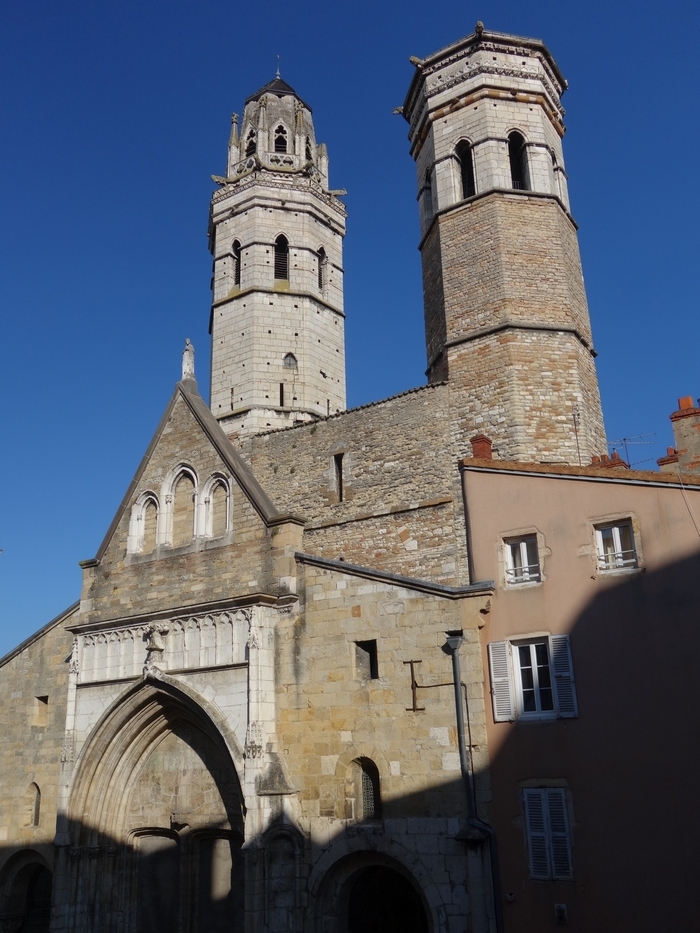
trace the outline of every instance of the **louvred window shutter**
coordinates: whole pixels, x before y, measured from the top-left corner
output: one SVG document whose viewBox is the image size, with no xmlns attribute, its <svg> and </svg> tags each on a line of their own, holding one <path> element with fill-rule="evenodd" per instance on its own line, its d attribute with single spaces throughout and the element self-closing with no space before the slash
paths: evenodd
<svg viewBox="0 0 700 933">
<path fill-rule="evenodd" d="M 551 645 L 552 663 L 557 693 L 557 702 L 559 715 L 563 718 L 574 718 L 578 716 L 577 704 L 574 683 L 570 644 L 568 635 L 551 636 Z"/>
<path fill-rule="evenodd" d="M 537 788 L 527 788 L 523 791 L 525 808 L 530 867 L 530 873 L 533 878 L 545 880 L 550 879 L 550 871 L 546 829 L 545 800 L 546 790 Z"/>
<path fill-rule="evenodd" d="M 565 790 L 556 788 L 546 790 L 550 831 L 552 874 L 552 878 L 559 880 L 569 880 L 572 876 L 572 864 L 569 831 L 566 805 Z"/>
<path fill-rule="evenodd" d="M 494 722 L 514 721 L 515 715 L 514 695 L 512 683 L 510 659 L 510 646 L 507 641 L 490 643 L 488 647 Z"/>
</svg>

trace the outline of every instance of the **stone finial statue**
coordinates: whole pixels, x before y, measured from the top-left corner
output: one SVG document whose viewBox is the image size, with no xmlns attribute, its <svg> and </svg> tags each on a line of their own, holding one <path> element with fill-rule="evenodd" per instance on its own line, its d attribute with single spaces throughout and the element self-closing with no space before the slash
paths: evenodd
<svg viewBox="0 0 700 933">
<path fill-rule="evenodd" d="M 195 353 L 194 348 L 189 338 L 186 338 L 185 344 L 185 348 L 183 352 L 182 363 L 182 379 L 195 378 L 194 357 Z"/>
</svg>

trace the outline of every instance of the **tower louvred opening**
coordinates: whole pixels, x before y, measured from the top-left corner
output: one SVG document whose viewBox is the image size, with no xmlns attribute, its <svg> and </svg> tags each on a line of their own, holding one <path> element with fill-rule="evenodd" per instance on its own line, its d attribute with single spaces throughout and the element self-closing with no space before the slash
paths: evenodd
<svg viewBox="0 0 700 933">
<path fill-rule="evenodd" d="M 279 235 L 275 241 L 274 250 L 274 278 L 277 280 L 288 280 L 289 258 L 289 252 L 288 239 L 283 235 Z"/>
<path fill-rule="evenodd" d="M 275 129 L 274 148 L 275 152 L 282 153 L 287 153 L 287 132 L 284 126 L 280 125 Z"/>
<path fill-rule="evenodd" d="M 246 157 L 250 156 L 256 153 L 257 144 L 255 131 L 251 129 L 247 136 L 245 152 Z"/>
<path fill-rule="evenodd" d="M 527 157 L 525 141 L 522 135 L 516 131 L 511 133 L 508 138 L 508 152 L 510 165 L 512 185 L 513 189 L 520 190 L 529 190 L 527 163 Z"/>
</svg>

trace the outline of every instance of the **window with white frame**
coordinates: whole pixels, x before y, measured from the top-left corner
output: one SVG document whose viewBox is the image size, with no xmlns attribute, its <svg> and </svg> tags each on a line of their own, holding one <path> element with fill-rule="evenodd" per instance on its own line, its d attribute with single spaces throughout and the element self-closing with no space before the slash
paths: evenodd
<svg viewBox="0 0 700 933">
<path fill-rule="evenodd" d="M 523 803 L 526 821 L 530 876 L 537 880 L 573 880 L 570 830 L 567 809 L 566 792 L 564 788 L 547 787 L 523 788 Z"/>
<path fill-rule="evenodd" d="M 536 535 L 532 534 L 518 537 L 504 539 L 506 568 L 506 583 L 513 584 L 539 582 L 541 578 L 537 539 Z"/>
<path fill-rule="evenodd" d="M 632 522 L 628 520 L 614 522 L 595 526 L 595 531 L 598 566 L 599 570 L 613 570 L 625 568 L 633 568 L 638 566 Z"/>
<path fill-rule="evenodd" d="M 569 639 L 568 635 L 544 635 L 536 637 L 507 641 L 491 642 L 488 648 L 494 722 L 532 719 L 576 718 L 578 714 Z"/>
</svg>

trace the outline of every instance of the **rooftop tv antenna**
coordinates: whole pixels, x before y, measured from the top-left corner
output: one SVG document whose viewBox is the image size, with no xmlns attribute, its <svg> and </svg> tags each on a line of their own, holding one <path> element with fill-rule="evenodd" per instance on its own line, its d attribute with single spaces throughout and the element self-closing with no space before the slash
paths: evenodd
<svg viewBox="0 0 700 933">
<path fill-rule="evenodd" d="M 635 445 L 651 445 L 651 441 L 642 440 L 642 438 L 652 437 L 656 437 L 656 432 L 650 432 L 645 434 L 627 437 L 623 437 L 617 440 L 610 441 L 608 445 L 613 452 L 622 445 L 625 451 L 625 459 L 628 465 L 632 465 L 630 461 L 628 446 Z M 637 463 L 648 462 L 645 460 L 641 461 L 637 461 Z"/>
</svg>

